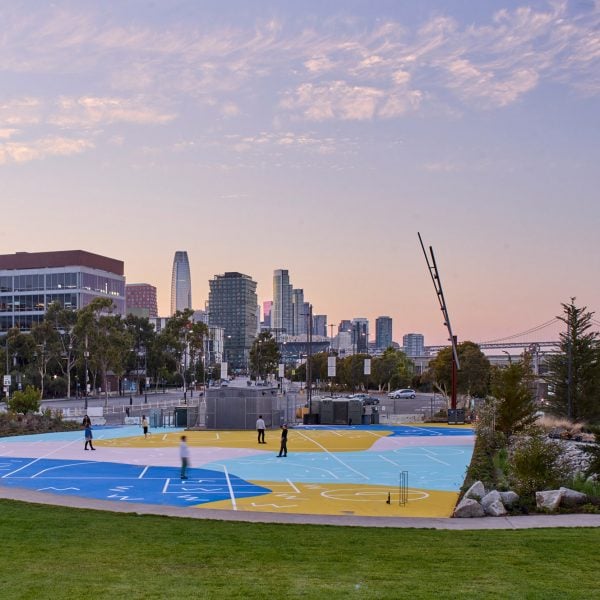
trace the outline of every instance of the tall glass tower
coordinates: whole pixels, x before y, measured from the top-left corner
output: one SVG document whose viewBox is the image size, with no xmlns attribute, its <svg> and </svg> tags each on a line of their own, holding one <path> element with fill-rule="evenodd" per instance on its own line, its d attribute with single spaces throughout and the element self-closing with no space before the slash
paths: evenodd
<svg viewBox="0 0 600 600">
<path fill-rule="evenodd" d="M 175 314 L 176 311 L 181 311 L 192 308 L 191 289 L 191 277 L 188 256 L 186 251 L 176 251 L 174 257 L 172 271 L 171 294 L 171 314 Z"/>
</svg>

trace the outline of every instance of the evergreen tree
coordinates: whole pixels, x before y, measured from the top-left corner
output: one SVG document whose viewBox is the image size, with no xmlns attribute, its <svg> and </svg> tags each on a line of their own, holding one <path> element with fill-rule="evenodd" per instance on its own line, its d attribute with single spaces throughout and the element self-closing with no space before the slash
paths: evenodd
<svg viewBox="0 0 600 600">
<path fill-rule="evenodd" d="M 569 304 L 563 303 L 563 315 L 556 317 L 566 325 L 566 331 L 560 334 L 560 352 L 548 359 L 548 373 L 546 377 L 551 393 L 548 398 L 551 412 L 576 420 L 586 420 L 592 422 L 600 422 L 600 402 L 599 398 L 600 388 L 600 346 L 597 332 L 591 330 L 594 312 L 588 312 L 587 307 L 576 307 L 574 297 Z"/>
</svg>

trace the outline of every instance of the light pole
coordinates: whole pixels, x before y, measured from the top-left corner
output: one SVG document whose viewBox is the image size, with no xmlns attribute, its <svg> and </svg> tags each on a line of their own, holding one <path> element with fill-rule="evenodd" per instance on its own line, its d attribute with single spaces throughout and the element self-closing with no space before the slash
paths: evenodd
<svg viewBox="0 0 600 600">
<path fill-rule="evenodd" d="M 89 356 L 88 345 L 88 337 L 86 333 L 85 338 L 84 363 L 85 374 L 84 379 L 85 386 L 84 391 L 84 407 L 87 412 L 88 406 L 88 360 Z"/>
</svg>

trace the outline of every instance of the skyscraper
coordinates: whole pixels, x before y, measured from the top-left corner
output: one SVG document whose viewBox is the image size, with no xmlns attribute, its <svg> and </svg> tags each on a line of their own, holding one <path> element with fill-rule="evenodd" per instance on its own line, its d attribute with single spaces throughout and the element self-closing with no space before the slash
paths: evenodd
<svg viewBox="0 0 600 600">
<path fill-rule="evenodd" d="M 176 251 L 174 257 L 172 271 L 171 294 L 171 314 L 175 314 L 176 311 L 181 311 L 192 308 L 191 287 L 191 277 L 188 256 L 186 251 Z"/>
<path fill-rule="evenodd" d="M 293 335 L 302 335 L 307 333 L 307 328 L 306 324 L 308 312 L 305 309 L 304 294 L 303 289 L 293 289 L 292 292 L 293 325 Z"/>
<path fill-rule="evenodd" d="M 352 320 L 352 343 L 356 353 L 367 353 L 368 351 L 369 323 L 367 318 L 356 318 Z"/>
<path fill-rule="evenodd" d="M 313 335 L 327 337 L 327 315 L 313 315 Z"/>
<path fill-rule="evenodd" d="M 263 302 L 263 323 L 264 327 L 269 328 L 271 327 L 271 313 L 273 302 L 270 300 Z"/>
<path fill-rule="evenodd" d="M 376 347 L 379 349 L 384 350 L 392 346 L 392 318 L 388 316 L 381 316 L 376 319 Z"/>
<path fill-rule="evenodd" d="M 209 325 L 223 328 L 224 355 L 225 361 L 231 365 L 232 370 L 246 370 L 248 362 L 250 349 L 257 334 L 258 306 L 256 291 L 256 283 L 250 276 L 235 272 L 227 272 L 222 275 L 215 275 L 213 279 L 209 281 L 210 290 L 208 303 Z"/>
<path fill-rule="evenodd" d="M 425 353 L 424 348 L 424 335 L 415 333 L 410 333 L 403 336 L 403 347 L 404 351 L 407 356 L 412 357 L 424 356 Z"/>
<path fill-rule="evenodd" d="M 290 283 L 288 270 L 279 269 L 274 271 L 273 282 L 273 303 L 271 313 L 271 327 L 278 333 L 286 333 L 292 335 L 294 331 L 294 325 L 292 299 L 292 286 Z"/>
</svg>

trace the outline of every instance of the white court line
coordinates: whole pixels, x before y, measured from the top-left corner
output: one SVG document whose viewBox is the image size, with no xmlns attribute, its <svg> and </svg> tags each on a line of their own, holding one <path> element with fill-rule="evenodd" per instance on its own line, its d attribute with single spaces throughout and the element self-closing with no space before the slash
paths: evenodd
<svg viewBox="0 0 600 600">
<path fill-rule="evenodd" d="M 164 434 L 162 438 L 163 441 L 166 439 L 168 434 Z"/>
<path fill-rule="evenodd" d="M 170 478 L 167 478 L 163 487 L 162 493 L 164 494 L 168 492 L 167 491 L 170 481 Z"/>
<path fill-rule="evenodd" d="M 402 466 L 397 463 L 382 455 L 378 455 L 381 459 L 390 463 L 398 467 L 399 467 Z"/>
<path fill-rule="evenodd" d="M 224 473 L 226 478 L 229 491 L 231 499 L 232 505 L 233 510 L 236 511 L 237 509 L 236 501 L 232 485 L 230 480 L 228 471 L 226 466 L 224 465 L 219 465 L 223 467 Z"/>
<path fill-rule="evenodd" d="M 220 440 L 220 437 L 219 433 L 216 433 L 216 439 L 219 440 Z"/>
<path fill-rule="evenodd" d="M 58 448 L 57 448 L 50 452 L 45 455 L 39 457 L 30 462 L 11 472 L 6 474 L 2 475 L 2 478 L 6 478 L 12 475 L 45 458 L 75 443 L 80 443 L 81 441 L 80 439 L 76 439 L 66 444 Z"/>
<path fill-rule="evenodd" d="M 146 473 L 149 468 L 149 466 L 146 466 L 139 476 L 138 478 L 140 479 L 143 478 L 144 474 Z"/>
<path fill-rule="evenodd" d="M 44 473 L 52 470 L 64 468 L 64 467 L 77 466 L 83 464 L 94 464 L 94 461 L 87 461 L 83 462 L 63 464 L 47 468 L 40 471 L 31 476 L 31 478 L 35 478 Z"/>
<path fill-rule="evenodd" d="M 289 479 L 285 479 L 296 493 L 300 493 L 300 491 Z"/>
<path fill-rule="evenodd" d="M 300 435 L 306 439 L 312 442 L 319 447 L 325 452 L 349 470 L 353 472 L 367 480 L 370 480 L 370 478 L 353 468 L 347 464 L 334 454 L 332 453 L 326 448 L 316 441 L 312 439 L 296 429 L 295 431 Z"/>
<path fill-rule="evenodd" d="M 450 464 L 439 459 L 432 455 L 428 449 L 421 447 L 420 449 L 424 451 L 425 456 L 433 461 L 437 462 L 446 466 L 451 466 Z"/>
</svg>

